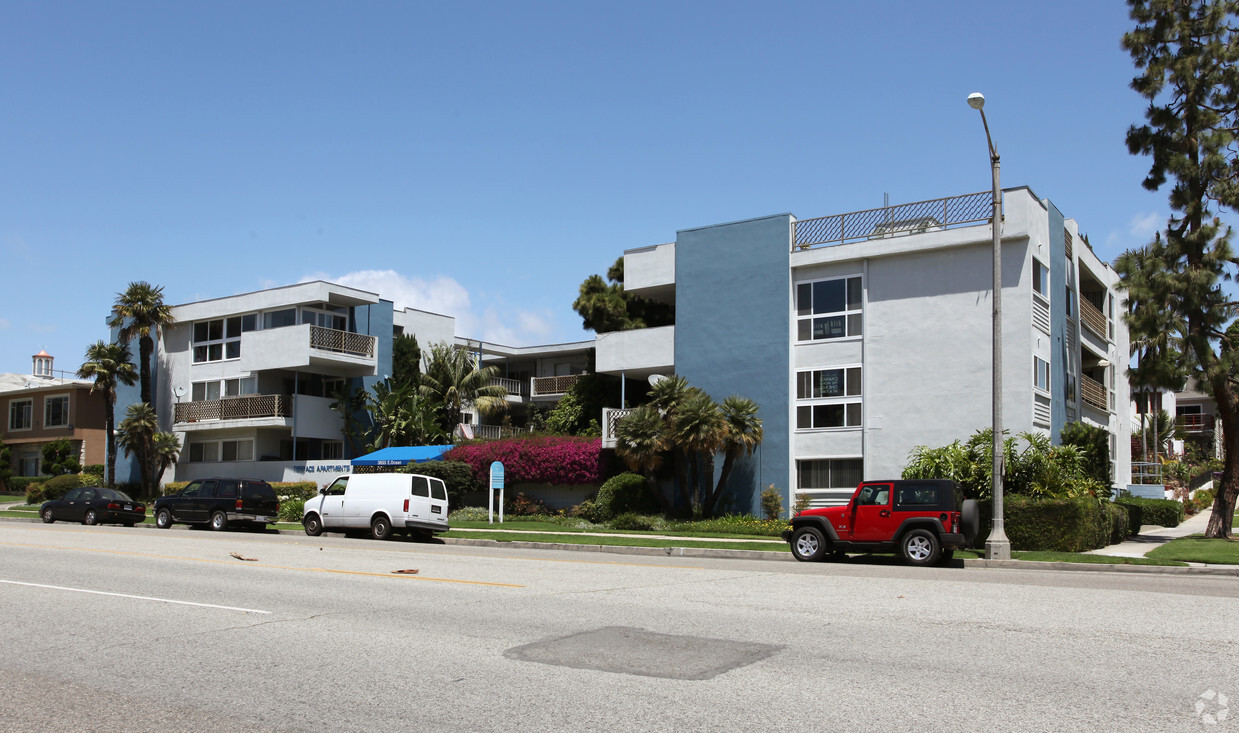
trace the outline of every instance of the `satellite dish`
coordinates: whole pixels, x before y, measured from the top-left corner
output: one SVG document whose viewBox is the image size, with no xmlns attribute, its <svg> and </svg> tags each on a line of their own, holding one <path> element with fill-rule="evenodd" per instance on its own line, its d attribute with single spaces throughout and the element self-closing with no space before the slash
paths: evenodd
<svg viewBox="0 0 1239 733">
<path fill-rule="evenodd" d="M 180 398 L 184 396 L 187 392 L 186 388 L 182 386 L 178 386 L 173 388 L 173 392 L 178 402 Z"/>
<path fill-rule="evenodd" d="M 667 379 L 666 375 L 656 374 L 652 374 L 648 377 L 648 381 L 651 386 L 653 386 L 665 379 Z"/>
</svg>

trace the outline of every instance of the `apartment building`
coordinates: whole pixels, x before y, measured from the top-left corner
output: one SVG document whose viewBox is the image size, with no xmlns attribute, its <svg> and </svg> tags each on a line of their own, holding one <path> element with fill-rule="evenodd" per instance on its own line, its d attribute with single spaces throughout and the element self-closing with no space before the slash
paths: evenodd
<svg viewBox="0 0 1239 733">
<path fill-rule="evenodd" d="M 981 193 L 803 220 L 784 214 L 679 231 L 675 242 L 625 252 L 625 290 L 676 304 L 675 326 L 600 335 L 597 340 L 598 371 L 632 378 L 676 372 L 718 399 L 737 393 L 758 402 L 766 436 L 758 452 L 732 474 L 733 509 L 758 512 L 760 491 L 770 484 L 784 491 L 789 506 L 805 495 L 813 506 L 843 503 L 860 480 L 898 477 L 914 447 L 945 445 L 991 425 L 992 277 L 991 193 Z M 1080 234 L 1078 224 L 1026 187 L 1004 191 L 1002 233 L 1003 416 L 1008 433 L 1037 432 L 1056 439 L 1065 423 L 1081 421 L 1108 429 L 1116 486 L 1126 486 L 1130 478 L 1129 395 L 1123 367 L 1128 357 L 1128 335 L 1118 310 L 1117 274 L 1096 256 Z M 609 411 L 603 422 L 611 444 L 618 411 Z"/>
<path fill-rule="evenodd" d="M 54 358 L 43 350 L 32 357 L 32 370 L 30 374 L 0 373 L 0 413 L 5 416 L 0 433 L 0 439 L 10 450 L 10 465 L 14 476 L 22 477 L 42 475 L 42 449 L 45 444 L 64 439 L 69 440 L 76 452 L 81 465 L 103 464 L 106 460 L 105 404 L 103 394 L 91 393 L 93 382 L 68 378 L 54 368 Z"/>
</svg>

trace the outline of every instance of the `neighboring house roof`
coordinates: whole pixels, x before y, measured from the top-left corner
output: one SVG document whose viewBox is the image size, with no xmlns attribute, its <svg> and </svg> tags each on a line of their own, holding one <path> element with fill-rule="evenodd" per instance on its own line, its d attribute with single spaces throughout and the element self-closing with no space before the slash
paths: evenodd
<svg viewBox="0 0 1239 733">
<path fill-rule="evenodd" d="M 431 446 L 391 447 L 352 459 L 351 466 L 400 466 L 415 462 L 423 462 L 437 459 L 443 454 L 454 447 L 453 445 Z"/>
<path fill-rule="evenodd" d="M 84 380 L 75 380 L 59 378 L 39 377 L 29 374 L 7 373 L 0 373 L 0 394 L 58 388 L 62 389 L 68 387 L 91 387 L 94 383 Z"/>
</svg>

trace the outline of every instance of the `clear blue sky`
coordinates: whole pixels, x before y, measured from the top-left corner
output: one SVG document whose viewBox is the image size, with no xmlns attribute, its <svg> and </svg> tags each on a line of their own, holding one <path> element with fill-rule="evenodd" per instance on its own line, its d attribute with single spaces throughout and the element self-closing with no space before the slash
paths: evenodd
<svg viewBox="0 0 1239 733">
<path fill-rule="evenodd" d="M 1077 220 L 1105 261 L 1147 240 L 1168 215 L 1164 194 L 1142 190 L 1147 161 L 1127 154 L 1123 135 L 1146 106 L 1127 86 L 1134 72 L 1119 38 L 1131 25 L 1122 1 L 1049 0 L 1045 2 L 642 2 L 4 2 L 0 3 L 0 249 L 5 274 L 0 292 L 0 372 L 29 373 L 32 354 L 47 348 L 59 369 L 76 369 L 88 344 L 108 335 L 104 323 L 116 293 L 134 279 L 161 284 L 171 305 L 321 277 L 372 290 L 405 305 L 455 315 L 458 334 L 520 346 L 590 338 L 570 306 L 584 277 L 604 271 L 625 249 L 673 241 L 678 230 L 786 211 L 807 218 L 898 203 L 989 189 L 989 165 L 981 121 L 964 99 L 980 90 L 1002 160 L 1003 186 L 1027 185 Z"/>
</svg>

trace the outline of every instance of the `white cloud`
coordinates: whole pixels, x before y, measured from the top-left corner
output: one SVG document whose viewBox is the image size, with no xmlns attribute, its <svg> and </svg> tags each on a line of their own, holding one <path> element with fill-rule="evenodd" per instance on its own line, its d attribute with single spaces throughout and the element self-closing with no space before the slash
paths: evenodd
<svg viewBox="0 0 1239 733">
<path fill-rule="evenodd" d="M 1157 232 L 1161 230 L 1165 222 L 1164 218 L 1156 212 L 1133 216 L 1129 226 L 1129 230 L 1132 235 L 1143 238 L 1150 238 Z"/>
<path fill-rule="evenodd" d="M 554 332 L 553 321 L 549 314 L 517 309 L 499 309 L 490 305 L 479 313 L 475 310 L 468 291 L 453 278 L 440 276 L 431 279 L 411 278 L 392 270 L 364 270 L 336 276 L 319 273 L 307 275 L 300 282 L 323 280 L 375 293 L 384 299 L 391 300 L 397 310 L 411 308 L 451 316 L 456 319 L 456 335 L 511 346 L 537 345 L 546 343 Z"/>
</svg>

